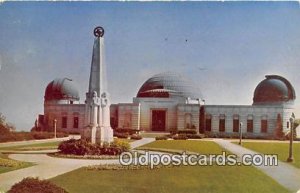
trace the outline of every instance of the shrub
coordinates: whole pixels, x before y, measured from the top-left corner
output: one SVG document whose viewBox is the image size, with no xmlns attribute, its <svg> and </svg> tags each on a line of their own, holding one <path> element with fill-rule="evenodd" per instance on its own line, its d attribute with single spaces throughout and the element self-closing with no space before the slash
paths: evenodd
<svg viewBox="0 0 300 193">
<path fill-rule="evenodd" d="M 202 134 L 187 134 L 187 136 L 186 134 L 187 138 L 192 139 L 200 139 L 204 138 L 204 135 Z"/>
<path fill-rule="evenodd" d="M 127 133 L 131 135 L 133 134 L 137 134 L 140 130 L 133 129 L 123 128 L 117 128 L 113 130 L 115 131 L 113 132 L 118 133 Z"/>
<path fill-rule="evenodd" d="M 32 135 L 34 139 L 47 139 L 52 138 L 54 137 L 54 133 L 52 132 L 31 132 Z M 61 132 L 57 132 L 56 135 L 57 138 L 67 137 L 68 135 L 68 134 Z"/>
<path fill-rule="evenodd" d="M 187 135 L 183 134 L 176 134 L 178 135 L 174 135 L 173 138 L 175 140 L 184 140 L 188 139 Z"/>
<path fill-rule="evenodd" d="M 42 139 L 53 138 L 54 136 L 55 135 L 47 132 L 32 132 L 33 138 L 36 139 Z"/>
<path fill-rule="evenodd" d="M 169 137 L 165 135 L 161 136 L 158 136 L 154 138 L 157 140 L 167 140 Z"/>
<path fill-rule="evenodd" d="M 93 144 L 89 142 L 86 140 L 81 139 L 77 140 L 74 139 L 70 139 L 70 140 L 62 142 L 59 144 L 58 148 L 62 154 L 81 155 L 81 156 L 86 155 L 118 155 L 125 151 L 127 151 L 131 148 L 128 142 L 121 140 L 116 140 L 110 144 L 102 144 L 104 145 L 97 144 Z"/>
<path fill-rule="evenodd" d="M 137 140 L 143 139 L 142 138 L 142 136 L 137 134 L 132 134 L 134 135 L 131 135 L 130 139 Z"/>
<path fill-rule="evenodd" d="M 112 142 L 111 146 L 114 147 L 120 148 L 122 151 L 122 152 L 129 151 L 130 149 L 130 145 L 127 141 L 121 140 L 116 139 L 116 140 L 113 141 L 115 142 Z"/>
<path fill-rule="evenodd" d="M 17 167 L 22 166 L 22 162 L 17 161 L 15 160 L 0 158 L 0 167 Z"/>
<path fill-rule="evenodd" d="M 197 134 L 197 131 L 194 129 L 186 129 L 184 130 L 180 130 L 176 133 L 181 134 Z"/>
<path fill-rule="evenodd" d="M 61 152 L 62 153 L 66 154 L 83 155 L 87 154 L 92 148 L 92 144 L 88 143 L 88 141 L 82 139 L 78 140 L 74 139 L 69 139 L 71 140 L 64 141 L 59 144 L 58 148 Z"/>
<path fill-rule="evenodd" d="M 26 177 L 28 178 L 24 178 L 21 182 L 19 182 L 12 186 L 12 188 L 7 192 L 10 193 L 52 193 L 64 193 L 68 192 L 60 187 L 59 187 L 47 180 L 39 180 L 38 178 Z"/>
<path fill-rule="evenodd" d="M 129 133 L 115 133 L 114 136 L 118 138 L 122 138 L 127 139 L 129 137 Z"/>
<path fill-rule="evenodd" d="M 169 130 L 171 135 L 177 134 L 177 128 L 172 128 Z"/>
<path fill-rule="evenodd" d="M 25 131 L 17 132 L 12 132 L 4 128 L 1 128 L 1 125 L 0 128 L 0 142 L 17 141 L 29 140 L 38 139 L 46 139 L 55 137 L 53 132 L 23 132 Z M 60 132 L 58 132 L 57 135 L 58 138 L 65 137 L 69 136 L 68 135 L 68 134 Z"/>
</svg>

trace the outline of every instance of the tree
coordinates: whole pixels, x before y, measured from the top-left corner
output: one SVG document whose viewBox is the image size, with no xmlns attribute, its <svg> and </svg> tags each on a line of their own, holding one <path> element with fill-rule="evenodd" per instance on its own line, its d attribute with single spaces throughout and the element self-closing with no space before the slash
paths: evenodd
<svg viewBox="0 0 300 193">
<path fill-rule="evenodd" d="M 6 123 L 6 118 L 1 112 L 0 115 L 0 125 L 3 125 L 3 127 Z"/>
</svg>

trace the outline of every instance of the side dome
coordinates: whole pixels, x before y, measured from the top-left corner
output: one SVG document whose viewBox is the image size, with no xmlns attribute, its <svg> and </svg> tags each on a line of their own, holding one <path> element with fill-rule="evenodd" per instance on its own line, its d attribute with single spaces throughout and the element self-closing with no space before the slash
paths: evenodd
<svg viewBox="0 0 300 193">
<path fill-rule="evenodd" d="M 183 76 L 179 74 L 171 72 L 165 72 L 167 73 L 163 73 L 157 74 L 148 79 L 142 86 L 139 90 L 137 94 L 137 97 L 144 98 L 148 97 L 153 98 L 167 98 L 178 97 L 196 99 L 202 99 L 202 95 L 199 88 L 192 82 Z"/>
<path fill-rule="evenodd" d="M 45 91 L 45 95 L 44 97 L 45 101 L 58 100 L 64 100 L 77 101 L 80 99 L 78 90 L 77 89 L 72 80 L 67 78 L 56 78 L 48 84 Z"/>
<path fill-rule="evenodd" d="M 261 81 L 256 88 L 254 94 L 253 103 L 254 105 L 259 104 L 273 104 L 292 101 L 296 99 L 295 91 L 293 87 L 290 82 L 286 79 L 280 76 L 276 75 L 267 75 L 265 80 Z"/>
</svg>

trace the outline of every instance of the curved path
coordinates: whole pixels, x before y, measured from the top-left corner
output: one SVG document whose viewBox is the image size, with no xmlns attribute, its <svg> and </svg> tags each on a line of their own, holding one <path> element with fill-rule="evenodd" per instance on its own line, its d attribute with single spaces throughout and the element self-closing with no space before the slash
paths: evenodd
<svg viewBox="0 0 300 193">
<path fill-rule="evenodd" d="M 84 166 L 104 164 L 119 164 L 119 160 L 93 160 L 79 159 L 57 158 L 51 157 L 44 154 L 11 154 L 9 157 L 13 159 L 22 161 L 31 162 L 37 164 L 34 166 L 5 173 L 0 174 L 0 191 L 7 191 L 11 186 L 17 182 L 21 181 L 25 177 L 31 176 L 34 177 L 38 177 L 42 179 L 46 179 L 54 177 L 79 168 Z M 263 172 L 274 179 L 280 184 L 293 192 L 299 192 L 300 184 L 300 169 L 285 163 L 279 161 L 279 166 L 256 166 Z M 245 154 L 249 154 L 253 155 L 258 153 L 232 143 L 230 141 L 221 139 L 214 139 L 212 140 L 224 148 L 235 154 L 239 157 L 241 157 Z M 144 139 L 132 142 L 130 147 L 135 148 L 154 141 L 154 138 L 144 138 Z"/>
<path fill-rule="evenodd" d="M 293 192 L 295 192 L 300 193 L 300 169 L 297 168 L 287 163 L 278 160 L 278 165 L 276 166 L 264 166 L 266 165 L 254 166 L 256 167 L 275 180 L 284 187 Z M 214 141 L 222 147 L 228 150 L 239 157 L 240 158 L 244 155 L 255 155 L 259 154 L 261 155 L 263 154 L 248 149 L 236 144 L 232 143 L 228 140 L 218 139 L 214 139 Z"/>
<path fill-rule="evenodd" d="M 36 165 L 26 168 L 12 171 L 6 173 L 0 174 L 0 192 L 9 190 L 12 185 L 26 177 L 38 177 L 41 179 L 48 179 L 66 173 L 84 166 L 104 164 L 119 164 L 119 159 L 101 160 L 74 159 L 64 158 L 51 157 L 45 154 L 10 154 L 9 158 L 16 160 L 35 163 Z M 154 138 L 146 138 L 132 142 L 130 147 L 135 148 L 154 141 Z"/>
</svg>

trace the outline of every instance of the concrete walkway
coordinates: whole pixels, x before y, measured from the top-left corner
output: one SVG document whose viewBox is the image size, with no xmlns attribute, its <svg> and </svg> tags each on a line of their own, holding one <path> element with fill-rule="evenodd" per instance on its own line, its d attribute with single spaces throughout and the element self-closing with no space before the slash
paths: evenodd
<svg viewBox="0 0 300 193">
<path fill-rule="evenodd" d="M 119 163 L 119 160 L 88 160 L 72 159 L 56 158 L 48 156 L 44 154 L 13 154 L 9 156 L 12 160 L 13 159 L 21 161 L 32 162 L 37 165 L 30 167 L 9 172 L 0 174 L 0 190 L 6 191 L 9 190 L 12 185 L 26 177 L 38 177 L 42 179 L 46 179 L 54 177 L 79 168 L 85 166 L 102 164 Z"/>
<path fill-rule="evenodd" d="M 27 145 L 43 143 L 51 142 L 62 141 L 74 138 L 77 139 L 81 138 L 80 137 L 79 135 L 69 135 L 68 137 L 60 138 L 43 139 L 39 140 L 34 140 L 20 141 L 8 142 L 0 143 L 0 147 L 5 147 L 16 146 Z"/>
<path fill-rule="evenodd" d="M 152 142 L 155 141 L 155 138 L 142 138 L 144 139 L 134 141 L 130 143 L 131 147 L 131 149 L 135 149 L 136 148 Z"/>
<path fill-rule="evenodd" d="M 91 165 L 108 164 L 119 164 L 119 159 L 111 160 L 95 160 L 79 159 L 75 159 L 61 158 L 51 157 L 45 154 L 29 154 L 28 153 L 21 154 L 23 152 L 18 152 L 19 154 L 13 154 L 9 155 L 9 158 L 16 160 L 35 163 L 36 165 L 34 166 L 9 172 L 0 174 L 0 192 L 9 190 L 11 186 L 17 182 L 21 181 L 23 178 L 31 176 L 32 177 L 38 177 L 41 179 L 48 179 L 82 167 Z M 154 138 L 143 138 L 143 139 L 131 142 L 131 147 L 134 148 L 138 147 L 151 142 L 155 140 Z"/>
<path fill-rule="evenodd" d="M 255 166 L 266 174 L 274 179 L 280 184 L 291 191 L 294 192 L 300 191 L 300 169 L 297 168 L 289 164 L 279 161 L 278 162 L 278 166 Z M 215 139 L 214 141 L 222 147 L 228 150 L 234 154 L 241 158 L 243 155 L 248 154 L 253 155 L 258 154 L 262 154 L 245 148 L 239 145 L 231 143 L 230 141 L 221 139 Z"/>
</svg>

